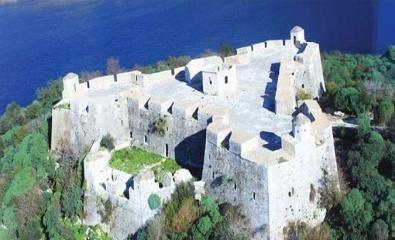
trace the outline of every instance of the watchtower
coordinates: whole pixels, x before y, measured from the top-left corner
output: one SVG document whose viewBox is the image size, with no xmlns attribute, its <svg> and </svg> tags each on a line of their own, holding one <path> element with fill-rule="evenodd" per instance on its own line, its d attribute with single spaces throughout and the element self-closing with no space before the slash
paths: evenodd
<svg viewBox="0 0 395 240">
<path fill-rule="evenodd" d="M 62 93 L 64 99 L 67 99 L 75 95 L 75 92 L 76 94 L 79 83 L 79 77 L 77 74 L 73 73 L 68 73 L 63 79 L 63 83 L 64 89 Z"/>
<path fill-rule="evenodd" d="M 290 32 L 290 38 L 293 42 L 295 45 L 300 44 L 306 43 L 305 39 L 304 30 L 304 29 L 299 26 L 296 26 L 292 28 Z"/>
</svg>

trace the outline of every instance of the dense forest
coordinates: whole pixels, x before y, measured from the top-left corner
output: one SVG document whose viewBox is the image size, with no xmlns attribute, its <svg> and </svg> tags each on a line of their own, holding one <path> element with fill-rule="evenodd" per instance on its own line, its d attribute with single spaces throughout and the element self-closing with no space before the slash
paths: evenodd
<svg viewBox="0 0 395 240">
<path fill-rule="evenodd" d="M 329 111 L 341 111 L 357 119 L 358 129 L 335 129 L 336 147 L 339 170 L 341 174 L 341 187 L 340 192 L 332 179 L 327 179 L 322 190 L 322 206 L 327 208 L 328 212 L 325 222 L 321 225 L 311 229 L 300 223 L 289 227 L 287 239 L 388 239 L 395 238 L 395 127 L 394 104 L 395 66 L 395 47 L 390 47 L 383 56 L 342 54 L 338 52 L 323 55 L 324 74 L 327 91 L 320 100 L 320 104 Z M 46 87 L 37 90 L 37 99 L 28 106 L 23 108 L 14 103 L 9 104 L 5 112 L 0 118 L 0 239 L 110 239 L 99 226 L 87 227 L 81 223 L 83 212 L 83 185 L 82 167 L 84 155 L 74 158 L 65 153 L 55 156 L 48 151 L 51 113 L 52 106 L 61 98 L 62 85 L 60 80 L 50 81 Z M 162 212 L 151 221 L 131 239 L 156 239 L 160 236 L 166 236 L 170 239 L 183 239 L 187 236 L 193 236 L 197 239 L 249 239 L 249 233 L 244 218 L 236 207 L 227 204 L 219 205 L 206 196 L 201 203 L 195 202 L 191 196 L 192 192 L 190 185 L 182 185 L 173 195 L 172 200 L 165 205 Z M 191 58 L 184 56 L 170 58 L 152 65 L 133 67 L 144 72 L 153 72 L 183 65 Z M 116 59 L 112 58 L 107 61 L 107 73 L 115 73 L 123 70 Z M 80 73 L 82 81 L 103 74 L 99 71 Z M 232 54 L 232 46 L 226 45 L 219 50 L 222 57 Z"/>
</svg>

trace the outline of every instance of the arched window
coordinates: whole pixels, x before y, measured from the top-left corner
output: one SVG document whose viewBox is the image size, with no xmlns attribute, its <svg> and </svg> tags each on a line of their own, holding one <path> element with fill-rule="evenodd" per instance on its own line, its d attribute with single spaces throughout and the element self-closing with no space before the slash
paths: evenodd
<svg viewBox="0 0 395 240">
<path fill-rule="evenodd" d="M 228 76 L 225 76 L 225 84 L 228 84 Z"/>
</svg>

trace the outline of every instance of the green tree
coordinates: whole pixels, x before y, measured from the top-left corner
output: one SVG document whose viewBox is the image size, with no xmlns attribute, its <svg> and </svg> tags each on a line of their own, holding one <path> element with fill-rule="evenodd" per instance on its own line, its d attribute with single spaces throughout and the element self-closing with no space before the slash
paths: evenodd
<svg viewBox="0 0 395 240">
<path fill-rule="evenodd" d="M 389 234 L 388 225 L 381 219 L 379 219 L 375 221 L 371 228 L 370 235 L 371 239 L 378 240 L 387 240 L 389 236 Z"/>
<path fill-rule="evenodd" d="M 25 115 L 27 119 L 33 119 L 38 117 L 39 112 L 41 109 L 41 105 L 38 101 L 34 101 L 33 103 L 28 106 L 25 110 Z"/>
<path fill-rule="evenodd" d="M 62 97 L 63 85 L 62 81 L 60 79 L 56 80 L 53 80 L 49 81 L 46 87 L 41 88 L 37 89 L 36 93 L 38 101 L 39 101 L 46 110 L 50 110 L 55 101 L 59 101 Z"/>
<path fill-rule="evenodd" d="M 370 120 L 366 115 L 362 115 L 357 118 L 358 129 L 358 136 L 361 137 L 365 135 L 371 131 Z"/>
<path fill-rule="evenodd" d="M 340 212 L 344 222 L 344 226 L 348 231 L 352 239 L 362 239 L 364 235 L 364 232 L 369 224 L 372 220 L 372 207 L 364 198 L 360 192 L 356 189 L 352 189 L 349 194 L 345 197 L 341 203 L 341 208 Z"/>
<path fill-rule="evenodd" d="M 3 134 L 15 126 L 19 125 L 23 125 L 25 121 L 25 117 L 23 111 L 23 110 L 20 106 L 15 103 L 10 103 L 7 107 L 5 113 L 1 116 L 0 121 L 0 132 L 1 136 Z"/>
<path fill-rule="evenodd" d="M 378 123 L 383 124 L 387 123 L 389 119 L 393 116 L 394 112 L 394 105 L 391 98 L 387 96 L 385 96 L 380 100 L 378 105 L 377 110 L 376 118 Z"/>
</svg>

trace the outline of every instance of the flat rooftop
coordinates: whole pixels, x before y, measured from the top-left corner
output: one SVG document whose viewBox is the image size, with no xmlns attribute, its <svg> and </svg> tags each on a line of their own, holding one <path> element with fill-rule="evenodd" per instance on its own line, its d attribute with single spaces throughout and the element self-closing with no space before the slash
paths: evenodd
<svg viewBox="0 0 395 240">
<path fill-rule="evenodd" d="M 189 85 L 185 81 L 179 80 L 172 76 L 155 82 L 144 88 L 136 86 L 126 85 L 111 86 L 104 88 L 90 90 L 83 98 L 87 97 L 94 101 L 102 101 L 97 98 L 120 94 L 126 91 L 143 91 L 152 96 L 163 96 L 176 100 L 185 101 L 197 103 L 202 106 L 210 104 L 220 108 L 228 109 L 229 113 L 229 124 L 231 128 L 238 128 L 258 137 L 260 145 L 272 150 L 280 146 L 281 139 L 280 136 L 285 133 L 289 133 L 292 129 L 292 117 L 287 115 L 276 115 L 274 111 L 274 99 L 276 90 L 279 67 L 281 58 L 285 56 L 293 58 L 297 52 L 297 48 L 285 48 L 269 50 L 251 55 L 250 63 L 243 65 L 236 65 L 237 83 L 237 92 L 230 96 L 214 96 L 205 94 Z"/>
<path fill-rule="evenodd" d="M 229 110 L 229 125 L 233 128 L 240 128 L 258 137 L 262 145 L 264 145 L 274 140 L 280 141 L 279 136 L 284 133 L 289 133 L 292 129 L 292 117 L 284 115 L 276 115 L 274 112 L 274 100 L 278 74 L 279 63 L 282 56 L 293 56 L 297 53 L 291 49 L 285 49 L 280 51 L 276 50 L 271 53 L 263 54 L 253 54 L 250 63 L 246 65 L 237 65 L 236 69 L 238 89 L 236 93 L 231 96 L 214 96 L 205 94 L 189 86 L 184 82 L 174 79 L 168 79 L 157 84 L 151 85 L 146 91 L 151 95 L 164 95 L 169 96 L 174 99 L 185 100 L 196 102 L 200 105 L 211 104 L 221 108 L 225 108 Z"/>
</svg>

